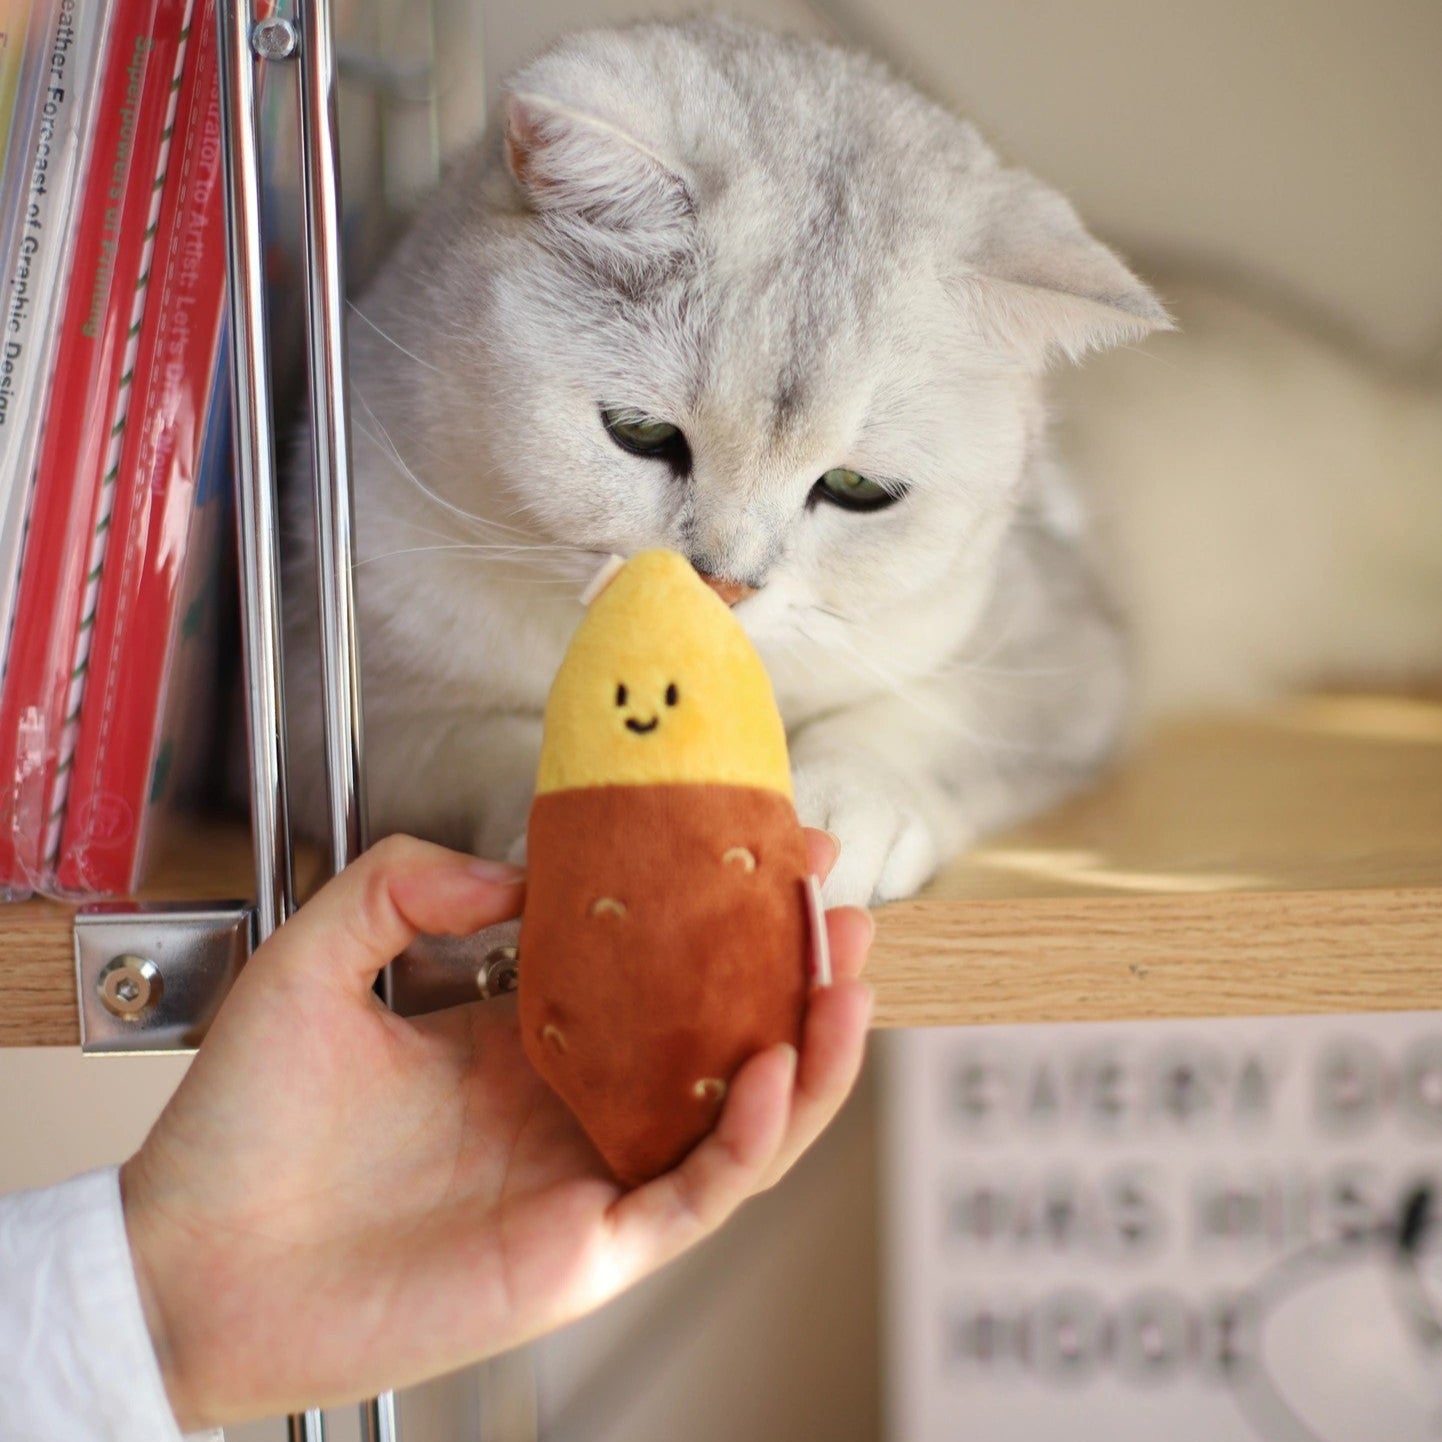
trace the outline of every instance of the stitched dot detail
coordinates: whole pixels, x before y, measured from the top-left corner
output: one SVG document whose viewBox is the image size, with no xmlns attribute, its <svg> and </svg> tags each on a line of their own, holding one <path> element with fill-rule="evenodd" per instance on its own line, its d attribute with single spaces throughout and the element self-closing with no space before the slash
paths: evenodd
<svg viewBox="0 0 1442 1442">
<path fill-rule="evenodd" d="M 553 1024 L 546 1024 L 541 1031 L 541 1039 L 559 1054 L 564 1054 L 567 1050 L 567 1043 L 563 1033 Z"/>
<path fill-rule="evenodd" d="M 601 897 L 592 903 L 589 914 L 593 917 L 612 916 L 622 919 L 628 913 L 625 903 L 615 898 L 607 897 Z"/>
<path fill-rule="evenodd" d="M 698 1080 L 692 1088 L 692 1094 L 699 1100 L 714 1102 L 719 1102 L 724 1098 L 727 1092 L 727 1084 L 723 1079 L 711 1077 Z"/>
<path fill-rule="evenodd" d="M 738 846 L 729 849 L 720 857 L 724 865 L 738 865 L 744 873 L 749 874 L 756 870 L 757 862 L 753 853 L 747 848 Z"/>
</svg>

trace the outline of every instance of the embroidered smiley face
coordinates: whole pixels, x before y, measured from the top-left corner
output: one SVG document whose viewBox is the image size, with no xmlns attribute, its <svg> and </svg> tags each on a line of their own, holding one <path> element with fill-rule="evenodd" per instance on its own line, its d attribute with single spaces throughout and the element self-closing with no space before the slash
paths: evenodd
<svg viewBox="0 0 1442 1442">
<path fill-rule="evenodd" d="M 635 710 L 636 700 L 629 689 L 623 681 L 616 688 L 616 706 L 623 711 L 623 724 L 627 730 L 637 735 L 649 735 L 660 725 L 662 716 L 660 708 L 653 709 L 647 719 L 642 720 Z M 673 708 L 679 704 L 680 698 L 679 689 L 675 682 L 669 682 L 661 699 L 664 707 Z"/>
<path fill-rule="evenodd" d="M 690 783 L 760 786 L 792 796 L 785 737 L 766 672 L 734 614 L 676 552 L 652 551 L 633 556 L 589 607 L 559 669 L 548 700 L 537 793 L 591 786 Z"/>
</svg>

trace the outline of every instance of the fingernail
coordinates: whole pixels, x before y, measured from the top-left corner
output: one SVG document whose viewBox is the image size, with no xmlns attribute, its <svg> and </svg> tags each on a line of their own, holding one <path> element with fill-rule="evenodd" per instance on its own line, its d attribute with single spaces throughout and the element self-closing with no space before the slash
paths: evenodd
<svg viewBox="0 0 1442 1442">
<path fill-rule="evenodd" d="M 863 919 L 867 929 L 867 939 L 865 944 L 868 948 L 874 939 L 876 931 L 876 923 L 874 915 L 868 909 L 857 906 L 850 906 L 845 909 L 858 915 Z"/>
<path fill-rule="evenodd" d="M 794 1080 L 797 1072 L 799 1061 L 799 1054 L 797 1048 L 789 1043 L 782 1043 L 781 1048 L 787 1062 L 788 1078 Z"/>
<path fill-rule="evenodd" d="M 504 886 L 522 884 L 526 876 L 524 869 L 508 863 L 482 858 L 476 858 L 470 861 L 468 869 L 472 875 L 491 883 Z"/>
<path fill-rule="evenodd" d="M 865 1025 L 868 1030 L 871 1026 L 875 1010 L 876 992 L 874 988 L 869 985 L 865 985 Z"/>
<path fill-rule="evenodd" d="M 828 829 L 823 832 L 830 839 L 833 844 L 836 856 L 839 857 L 842 847 L 842 842 L 840 837 L 834 832 Z"/>
</svg>

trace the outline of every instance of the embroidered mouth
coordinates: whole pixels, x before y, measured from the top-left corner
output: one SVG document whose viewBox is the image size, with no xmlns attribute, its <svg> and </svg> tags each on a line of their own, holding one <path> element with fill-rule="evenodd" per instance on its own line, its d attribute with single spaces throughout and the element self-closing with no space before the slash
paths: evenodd
<svg viewBox="0 0 1442 1442">
<path fill-rule="evenodd" d="M 628 717 L 625 722 L 627 729 L 637 734 L 646 734 L 656 729 L 659 724 L 659 716 L 653 716 L 648 722 L 639 721 L 633 717 Z"/>
</svg>

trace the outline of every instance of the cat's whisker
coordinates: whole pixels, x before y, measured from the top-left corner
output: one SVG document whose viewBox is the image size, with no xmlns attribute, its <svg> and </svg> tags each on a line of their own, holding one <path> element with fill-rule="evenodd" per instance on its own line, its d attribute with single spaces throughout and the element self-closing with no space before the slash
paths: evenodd
<svg viewBox="0 0 1442 1442">
<path fill-rule="evenodd" d="M 382 529 L 402 529 L 420 536 L 428 537 L 440 543 L 455 543 L 458 538 L 452 533 L 424 526 L 401 517 L 378 517 Z"/>
<path fill-rule="evenodd" d="M 356 562 L 356 566 L 396 556 L 443 552 L 465 552 L 497 561 L 531 558 L 534 554 L 569 549 L 549 546 L 519 547 L 453 541 L 434 545 L 403 547 L 367 556 Z"/>
<path fill-rule="evenodd" d="M 995 774 L 1000 775 L 1000 756 L 1009 750 L 1024 753 L 1030 749 L 1023 744 L 1011 741 L 1004 737 L 980 733 L 956 710 L 942 708 L 939 704 L 917 695 L 916 688 L 925 685 L 932 677 L 902 677 L 890 672 L 874 660 L 859 653 L 848 638 L 840 637 L 842 644 L 850 652 L 848 659 L 854 663 L 859 673 L 875 681 L 881 693 L 900 702 L 935 725 L 939 731 L 971 746 L 980 760 Z"/>
<path fill-rule="evenodd" d="M 918 697 L 913 689 L 934 679 L 963 675 L 994 683 L 1014 678 L 1021 680 L 1033 677 L 1064 676 L 1077 673 L 1079 667 L 1034 668 L 988 667 L 985 661 L 1005 645 L 1007 628 L 1003 628 L 984 655 L 975 661 L 957 659 L 922 678 L 895 671 L 862 652 L 851 635 L 840 629 L 824 640 L 810 631 L 805 632 L 814 645 L 834 655 L 838 645 L 844 652 L 841 662 L 876 683 L 881 690 L 898 697 L 914 709 L 936 721 L 949 731 L 965 733 L 980 745 L 987 745 L 984 739 L 969 732 L 953 712 L 944 710 Z M 811 603 L 810 612 L 847 625 L 853 620 L 835 608 L 819 603 Z M 803 652 L 792 652 L 815 674 L 818 669 Z"/>
<path fill-rule="evenodd" d="M 430 528 L 408 517 L 370 513 L 382 532 L 399 530 L 434 539 L 435 544 L 399 546 L 367 555 L 357 562 L 357 566 L 395 557 L 449 553 L 459 557 L 464 552 L 468 559 L 483 560 L 505 571 L 505 584 L 546 584 L 579 590 L 594 572 L 601 559 L 597 553 L 579 547 L 531 539 L 523 532 L 507 527 L 500 528 L 502 535 L 513 533 L 521 539 L 491 541 L 467 539 L 452 532 Z M 517 565 L 531 571 L 551 572 L 547 575 L 518 576 L 514 570 Z"/>
<path fill-rule="evenodd" d="M 958 736 L 976 745 L 978 750 L 990 756 L 999 750 L 1007 750 L 1008 744 L 1003 738 L 988 738 L 977 733 L 953 710 L 943 708 L 939 703 L 917 694 L 917 688 L 925 686 L 933 677 L 919 677 L 895 671 L 861 651 L 850 636 L 841 631 L 825 640 L 801 628 L 814 645 L 827 651 L 835 660 L 838 644 L 843 653 L 839 658 L 843 666 L 848 666 L 857 674 L 875 683 L 881 692 L 896 699 L 934 723 L 944 732 Z"/>
<path fill-rule="evenodd" d="M 953 710 L 945 710 L 916 694 L 915 687 L 925 685 L 931 678 L 903 676 L 891 671 L 859 651 L 850 637 L 842 633 L 823 639 L 802 625 L 798 625 L 800 632 L 815 648 L 826 652 L 834 662 L 838 642 L 846 654 L 841 657 L 842 664 L 853 663 L 857 673 L 876 683 L 880 692 L 901 702 L 932 722 L 944 733 L 952 736 L 972 747 L 983 764 L 996 774 L 1000 771 L 1000 754 L 1010 746 L 1003 738 L 991 737 L 978 732 Z M 802 650 L 793 648 L 792 655 L 815 674 L 821 671 Z"/>
<path fill-rule="evenodd" d="M 443 368 L 424 360 L 401 344 L 361 310 L 353 301 L 347 299 L 346 303 L 351 312 L 366 324 L 377 335 L 416 364 L 437 374 L 445 374 Z"/>
<path fill-rule="evenodd" d="M 964 670 L 949 670 L 938 673 L 938 679 L 965 685 L 976 698 L 1010 699 L 1013 704 L 1023 704 L 1035 697 L 1055 689 L 1054 686 L 1039 686 L 1039 682 L 1045 682 L 1050 679 L 1043 674 L 1021 673 L 1014 678 L 999 673 L 974 675 Z M 1066 672 L 1056 679 L 1065 682 Z"/>
<path fill-rule="evenodd" d="M 394 453 L 414 476 L 416 467 L 399 457 L 400 443 L 405 442 L 408 454 L 419 452 L 444 465 L 450 462 L 451 454 L 437 443 L 443 433 L 437 425 L 408 426 L 401 420 L 391 416 L 388 424 L 382 422 L 373 408 L 358 391 L 357 397 L 375 424 L 385 433 L 383 438 L 357 421 L 362 431 L 375 443 Z M 488 515 L 480 520 L 489 528 L 504 531 L 513 531 L 519 535 L 526 533 Z M 450 432 L 453 437 L 464 438 L 468 436 L 488 434 L 483 427 Z"/>
<path fill-rule="evenodd" d="M 381 561 L 403 556 L 450 551 L 469 551 L 473 548 L 463 543 L 406 547 L 402 547 L 363 556 L 356 559 L 353 564 L 355 569 Z"/>
<path fill-rule="evenodd" d="M 387 451 L 402 475 L 430 500 L 466 523 L 484 529 L 507 531 L 520 535 L 526 534 L 518 529 L 470 512 L 448 500 L 423 483 L 401 455 L 385 426 L 362 396 L 356 397 L 375 428 L 374 432 L 361 421 L 358 426 L 367 437 Z"/>
<path fill-rule="evenodd" d="M 889 671 L 873 658 L 866 656 L 845 631 L 838 629 L 831 636 L 822 638 L 798 621 L 798 630 L 820 650 L 826 651 L 829 657 L 876 684 L 880 690 L 899 695 L 910 678 Z"/>
<path fill-rule="evenodd" d="M 430 537 L 440 542 L 452 542 L 460 539 L 455 532 L 427 525 L 409 516 L 400 515 L 371 506 L 357 517 L 363 533 L 374 530 L 383 532 L 395 529 L 410 531 L 418 535 Z"/>
</svg>

